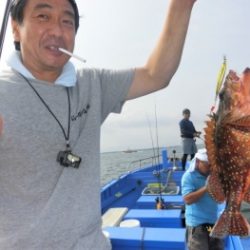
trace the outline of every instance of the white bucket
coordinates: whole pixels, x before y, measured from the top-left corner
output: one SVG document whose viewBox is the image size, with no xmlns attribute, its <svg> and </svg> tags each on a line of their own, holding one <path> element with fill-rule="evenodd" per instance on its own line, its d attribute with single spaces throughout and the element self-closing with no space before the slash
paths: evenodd
<svg viewBox="0 0 250 250">
<path fill-rule="evenodd" d="M 140 221 L 135 219 L 128 219 L 126 220 L 125 220 L 120 223 L 120 227 L 140 227 Z"/>
<path fill-rule="evenodd" d="M 104 230 L 102 230 L 103 233 L 106 238 L 109 238 L 110 236 L 109 232 Z"/>
</svg>

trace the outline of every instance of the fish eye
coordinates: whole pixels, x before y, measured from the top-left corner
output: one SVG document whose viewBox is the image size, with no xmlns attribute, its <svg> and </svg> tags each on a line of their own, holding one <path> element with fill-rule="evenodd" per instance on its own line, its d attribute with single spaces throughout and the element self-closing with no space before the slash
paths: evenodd
<svg viewBox="0 0 250 250">
<path fill-rule="evenodd" d="M 223 101 L 224 99 L 224 93 L 225 95 L 224 91 L 223 91 L 219 93 L 219 97 L 220 101 Z"/>
</svg>

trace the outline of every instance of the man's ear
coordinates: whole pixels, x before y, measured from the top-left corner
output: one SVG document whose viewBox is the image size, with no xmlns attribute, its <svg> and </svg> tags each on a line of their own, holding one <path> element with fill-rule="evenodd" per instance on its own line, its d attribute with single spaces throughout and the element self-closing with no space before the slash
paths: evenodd
<svg viewBox="0 0 250 250">
<path fill-rule="evenodd" d="M 20 23 L 19 25 L 16 21 L 12 20 L 11 19 L 11 24 L 13 37 L 15 42 L 20 42 Z"/>
</svg>

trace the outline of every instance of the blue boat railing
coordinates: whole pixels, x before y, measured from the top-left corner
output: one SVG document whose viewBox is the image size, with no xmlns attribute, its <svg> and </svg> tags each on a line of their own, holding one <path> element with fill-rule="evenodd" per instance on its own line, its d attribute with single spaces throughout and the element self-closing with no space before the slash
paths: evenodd
<svg viewBox="0 0 250 250">
<path fill-rule="evenodd" d="M 162 155 L 160 154 L 158 155 L 149 157 L 136 160 L 130 162 L 129 165 L 129 169 L 132 169 L 133 166 L 136 166 L 140 168 L 143 167 L 148 164 L 149 166 L 149 164 L 153 166 L 153 165 L 157 165 L 161 164 L 162 158 L 161 159 Z"/>
<path fill-rule="evenodd" d="M 167 158 L 164 160 L 165 155 L 164 154 L 160 154 L 158 155 L 149 157 L 136 160 L 130 162 L 128 166 L 129 171 L 130 170 L 135 169 L 141 169 L 142 167 L 149 166 L 155 166 L 159 165 L 160 166 L 162 164 L 166 164 L 176 162 L 178 166 L 178 164 L 179 158 Z"/>
</svg>

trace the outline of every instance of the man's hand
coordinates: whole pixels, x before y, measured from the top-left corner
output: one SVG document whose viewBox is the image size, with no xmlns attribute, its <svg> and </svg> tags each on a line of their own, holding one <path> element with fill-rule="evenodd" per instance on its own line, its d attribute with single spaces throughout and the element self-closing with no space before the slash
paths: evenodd
<svg viewBox="0 0 250 250">
<path fill-rule="evenodd" d="M 208 175 L 205 183 L 205 187 L 208 188 L 208 186 L 210 175 Z"/>
<path fill-rule="evenodd" d="M 195 132 L 194 135 L 194 137 L 200 137 L 201 133 L 202 132 Z"/>
</svg>

